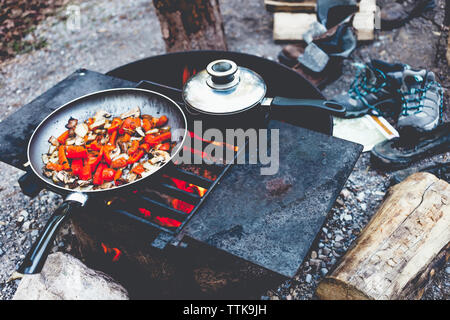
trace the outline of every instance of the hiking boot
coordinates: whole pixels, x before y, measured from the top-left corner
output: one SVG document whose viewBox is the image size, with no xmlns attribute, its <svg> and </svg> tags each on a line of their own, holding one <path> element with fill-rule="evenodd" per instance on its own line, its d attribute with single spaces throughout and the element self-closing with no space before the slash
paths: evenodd
<svg viewBox="0 0 450 320">
<path fill-rule="evenodd" d="M 400 63 L 392 64 L 387 63 L 380 60 L 373 60 L 365 65 L 360 63 L 354 64 L 357 68 L 355 79 L 347 92 L 336 97 L 333 100 L 345 106 L 347 110 L 344 118 L 350 118 L 359 117 L 369 113 L 377 116 L 381 115 L 390 116 L 398 114 L 400 110 L 399 106 L 400 102 L 398 91 L 400 87 L 403 73 L 409 66 Z"/>
<path fill-rule="evenodd" d="M 443 90 L 440 84 L 435 81 L 435 76 L 433 72 L 428 72 L 425 70 L 416 71 L 412 70 L 406 70 L 403 75 L 402 85 L 400 91 L 402 104 L 401 107 L 401 113 L 399 116 L 397 126 L 399 131 L 408 132 L 412 131 L 423 132 L 428 132 L 433 130 L 442 122 L 443 110 Z"/>
<path fill-rule="evenodd" d="M 382 7 L 380 12 L 381 24 L 381 30 L 389 30 L 400 27 L 408 21 L 413 18 L 421 15 L 422 13 L 432 9 L 435 7 L 435 0 L 414 0 L 412 1 L 407 1 L 403 4 L 396 2 L 391 2 Z"/>
<path fill-rule="evenodd" d="M 371 151 L 371 162 L 374 167 L 391 170 L 407 167 L 416 161 L 432 155 L 448 152 L 450 149 L 450 123 L 447 123 L 440 126 L 431 132 L 418 134 L 413 138 L 409 136 L 397 138 L 379 143 Z"/>
</svg>

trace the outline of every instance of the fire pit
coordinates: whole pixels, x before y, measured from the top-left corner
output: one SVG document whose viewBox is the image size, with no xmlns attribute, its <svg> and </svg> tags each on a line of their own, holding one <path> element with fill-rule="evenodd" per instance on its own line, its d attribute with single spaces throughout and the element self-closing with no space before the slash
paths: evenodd
<svg viewBox="0 0 450 320">
<path fill-rule="evenodd" d="M 191 297 L 242 298 L 255 297 L 264 290 L 295 274 L 360 154 L 361 146 L 328 136 L 332 133 L 331 117 L 318 111 L 306 111 L 301 119 L 289 119 L 290 124 L 272 120 L 270 128 L 280 130 L 280 171 L 274 176 L 260 176 L 258 165 L 205 164 L 193 165 L 177 165 L 163 175 L 160 180 L 144 188 L 121 194 L 113 198 L 95 198 L 81 214 L 72 217 L 72 221 L 82 257 L 90 267 L 107 272 L 124 285 L 135 298 Z M 24 150 L 29 137 L 40 119 L 35 114 L 45 115 L 63 103 L 83 94 L 97 90 L 115 87 L 139 87 L 157 89 L 177 100 L 176 91 L 152 84 L 154 82 L 179 89 L 185 78 L 214 59 L 227 58 L 258 72 L 269 85 L 273 94 L 302 98 L 323 98 L 318 90 L 297 74 L 274 62 L 248 55 L 225 52 L 189 52 L 153 57 L 118 68 L 105 75 L 86 70 L 79 70 L 0 124 L 1 132 L 12 125 L 24 131 L 0 135 L 1 160 L 23 169 L 26 157 Z M 24 194 L 35 196 L 42 187 L 32 174 L 28 172 L 20 181 Z M 198 150 L 190 150 L 197 156 L 201 156 Z M 299 92 L 298 87 L 307 88 Z"/>
</svg>

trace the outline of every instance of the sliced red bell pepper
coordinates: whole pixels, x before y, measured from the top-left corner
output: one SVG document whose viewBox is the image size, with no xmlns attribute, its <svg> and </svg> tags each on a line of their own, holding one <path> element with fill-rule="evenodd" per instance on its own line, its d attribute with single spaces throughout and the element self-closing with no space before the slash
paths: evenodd
<svg viewBox="0 0 450 320">
<path fill-rule="evenodd" d="M 170 143 L 163 143 L 165 144 L 161 144 L 158 149 L 159 150 L 165 151 L 169 151 L 170 149 Z"/>
<path fill-rule="evenodd" d="M 97 165 L 99 164 L 103 157 L 104 151 L 104 147 L 101 147 L 99 154 L 96 156 L 89 155 L 88 160 L 89 165 L 91 166 L 91 170 L 94 171 Z"/>
<path fill-rule="evenodd" d="M 157 120 L 156 125 L 158 127 L 160 127 L 164 125 L 168 122 L 168 118 L 164 115 L 162 116 Z"/>
<path fill-rule="evenodd" d="M 110 134 L 114 131 L 115 131 L 120 128 L 121 124 L 122 124 L 122 120 L 119 118 L 114 118 L 111 123 L 110 127 L 108 129 L 108 133 Z"/>
<path fill-rule="evenodd" d="M 62 165 L 56 163 L 48 162 L 46 166 L 46 169 L 50 170 L 59 171 L 63 170 L 63 169 Z"/>
<path fill-rule="evenodd" d="M 93 184 L 95 185 L 99 185 L 103 184 L 103 177 L 102 175 L 105 168 L 107 168 L 107 165 L 103 163 L 100 163 L 97 168 L 94 174 L 93 180 Z"/>
<path fill-rule="evenodd" d="M 113 181 L 115 176 L 116 172 L 114 169 L 108 168 L 104 168 L 102 174 L 102 179 L 105 181 Z"/>
<path fill-rule="evenodd" d="M 133 172 L 140 175 L 144 172 L 145 172 L 145 167 L 144 169 L 143 165 L 139 164 L 141 165 L 138 165 L 132 169 L 132 173 Z"/>
<path fill-rule="evenodd" d="M 69 132 L 68 130 L 66 131 L 57 138 L 58 142 L 61 144 L 65 144 L 65 143 L 69 136 Z"/>
<path fill-rule="evenodd" d="M 72 146 L 72 145 L 66 147 L 67 158 L 72 159 L 79 158 L 83 158 L 83 159 L 88 157 L 88 154 L 86 148 L 83 146 Z"/>
<path fill-rule="evenodd" d="M 61 145 L 58 150 L 58 152 L 59 164 L 62 165 L 63 170 L 68 170 L 70 169 L 70 165 L 68 160 L 66 156 L 65 149 L 66 148 L 62 145 Z"/>
<path fill-rule="evenodd" d="M 127 162 L 129 164 L 133 164 L 137 162 L 143 157 L 145 153 L 144 150 L 140 149 L 140 150 L 136 152 L 130 157 L 129 158 Z"/>
<path fill-rule="evenodd" d="M 115 131 L 113 131 L 110 136 L 108 144 L 109 143 L 111 145 L 115 145 L 117 136 L 117 130 Z"/>
<path fill-rule="evenodd" d="M 152 129 L 152 125 L 149 119 L 145 118 L 143 118 L 142 121 L 142 127 L 144 130 L 146 132 Z"/>
<path fill-rule="evenodd" d="M 105 161 L 109 165 L 111 165 L 112 161 L 112 160 L 110 156 L 110 152 L 116 148 L 113 146 L 108 145 L 103 147 L 103 157 Z"/>
<path fill-rule="evenodd" d="M 149 144 L 145 142 L 143 143 L 138 147 L 148 153 L 149 152 L 151 148 Z"/>
<path fill-rule="evenodd" d="M 162 134 L 157 136 L 150 135 L 146 135 L 144 139 L 145 139 L 145 142 L 149 144 L 152 148 L 153 147 L 159 144 L 164 141 L 171 139 L 171 132 L 166 132 Z"/>
<path fill-rule="evenodd" d="M 77 175 L 77 176 L 82 172 L 83 166 L 83 160 L 81 159 L 74 159 L 72 162 L 71 167 L 73 175 Z"/>
<path fill-rule="evenodd" d="M 91 167 L 88 160 L 86 160 L 85 159 L 84 164 L 79 175 L 78 175 L 81 180 L 89 180 L 92 178 L 92 174 Z"/>
<path fill-rule="evenodd" d="M 139 142 L 138 140 L 133 140 L 131 143 L 131 147 L 128 149 L 127 153 L 130 155 L 134 154 L 138 149 L 139 147 Z"/>
<path fill-rule="evenodd" d="M 139 127 L 141 126 L 141 122 L 140 118 L 130 117 L 125 119 L 119 129 L 119 134 L 123 134 L 126 132 L 131 133 L 135 131 L 137 127 Z"/>
<path fill-rule="evenodd" d="M 120 158 L 115 160 L 111 162 L 111 167 L 115 169 L 126 167 L 127 165 L 128 164 L 126 159 L 122 157 Z"/>
<path fill-rule="evenodd" d="M 131 138 L 131 135 L 127 133 L 125 133 L 121 138 L 122 141 L 125 142 L 129 142 Z"/>
<path fill-rule="evenodd" d="M 88 149 L 96 151 L 100 151 L 102 146 L 98 143 L 98 141 L 94 140 L 96 141 L 94 141 L 88 145 L 87 146 Z"/>
<path fill-rule="evenodd" d="M 122 176 L 122 169 L 118 169 L 115 174 L 114 179 L 115 184 L 117 185 L 116 181 Z"/>
</svg>

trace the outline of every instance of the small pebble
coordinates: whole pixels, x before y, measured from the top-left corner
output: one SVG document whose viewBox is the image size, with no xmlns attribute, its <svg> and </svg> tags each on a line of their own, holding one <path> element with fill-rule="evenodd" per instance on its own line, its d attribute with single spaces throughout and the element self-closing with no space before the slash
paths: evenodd
<svg viewBox="0 0 450 320">
<path fill-rule="evenodd" d="M 312 278 L 311 274 L 307 274 L 305 278 L 305 280 L 307 283 L 311 283 L 312 279 Z"/>
<path fill-rule="evenodd" d="M 19 215 L 24 217 L 26 219 L 29 215 L 29 213 L 25 210 L 21 210 L 23 211 L 20 211 Z"/>
</svg>

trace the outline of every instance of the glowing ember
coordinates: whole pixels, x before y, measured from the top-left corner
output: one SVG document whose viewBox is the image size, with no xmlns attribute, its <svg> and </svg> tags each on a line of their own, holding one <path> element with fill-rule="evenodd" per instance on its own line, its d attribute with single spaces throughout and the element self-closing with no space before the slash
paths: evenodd
<svg viewBox="0 0 450 320">
<path fill-rule="evenodd" d="M 107 245 L 102 242 L 101 245 L 104 253 L 108 255 L 113 255 L 112 260 L 114 262 L 118 261 L 121 255 L 121 250 L 117 248 L 111 248 L 107 246 Z"/>
<path fill-rule="evenodd" d="M 138 209 L 140 213 L 142 213 L 145 217 L 149 217 L 151 216 L 151 212 L 148 210 L 144 208 L 140 208 Z"/>
<path fill-rule="evenodd" d="M 155 218 L 162 226 L 171 227 L 179 227 L 181 224 L 182 223 L 178 221 L 167 217 L 159 217 L 159 216 Z"/>
</svg>

